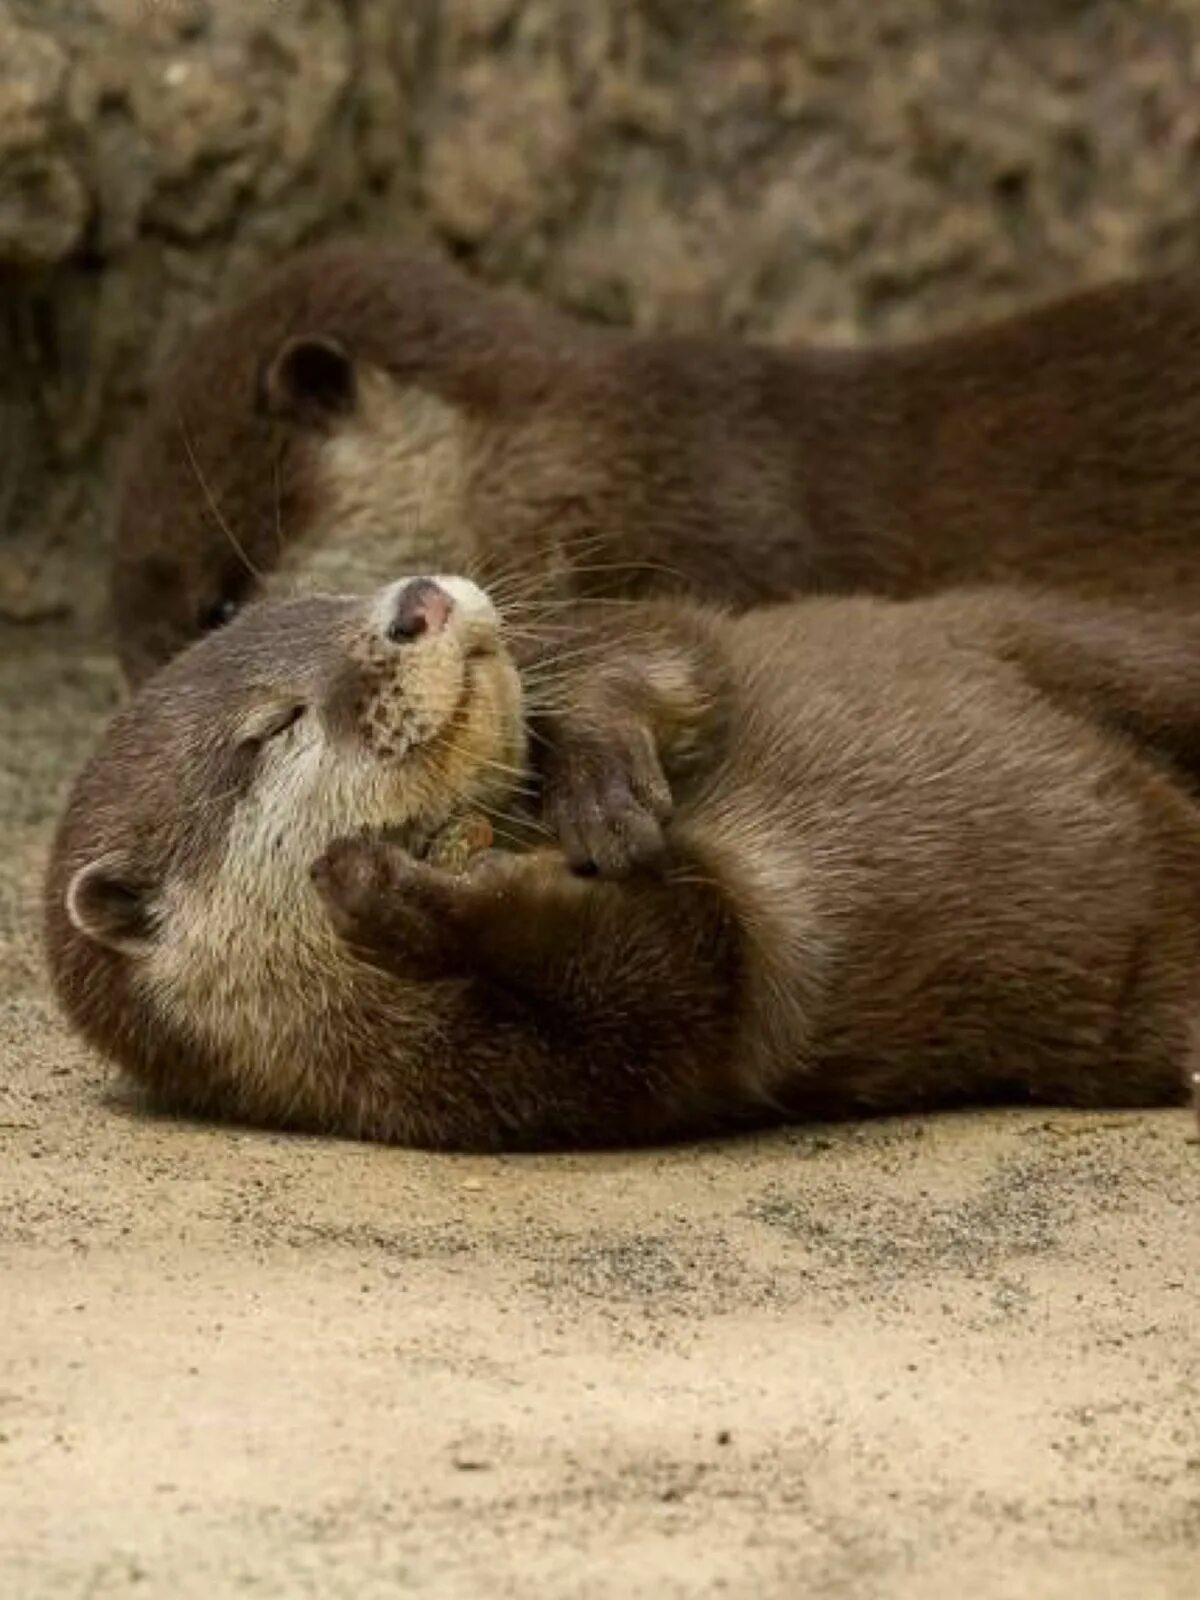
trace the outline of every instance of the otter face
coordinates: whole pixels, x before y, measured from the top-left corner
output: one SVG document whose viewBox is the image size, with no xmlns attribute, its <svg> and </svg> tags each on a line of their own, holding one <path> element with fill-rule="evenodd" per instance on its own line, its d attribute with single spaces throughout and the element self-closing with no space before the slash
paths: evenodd
<svg viewBox="0 0 1200 1600">
<path fill-rule="evenodd" d="M 187 341 L 158 383 L 128 445 L 117 506 L 111 596 L 122 668 L 134 685 L 249 602 L 270 596 L 277 571 L 287 587 L 363 593 L 397 571 L 466 571 L 477 555 L 475 535 L 497 527 L 497 478 L 521 483 L 521 500 L 545 498 L 540 421 L 564 410 L 546 397 L 571 335 L 547 316 L 527 317 L 435 259 L 349 242 L 303 252 L 268 277 L 250 297 L 213 317 Z M 556 501 L 577 491 L 569 472 L 555 472 Z M 501 549 L 510 549 L 509 529 L 497 531 Z"/>
<path fill-rule="evenodd" d="M 264 361 L 254 390 L 239 409 L 220 383 L 193 393 L 204 366 L 195 352 L 185 366 L 186 394 L 164 389 L 157 409 L 142 422 L 126 461 L 118 512 L 111 596 L 121 668 L 135 687 L 194 640 L 219 629 L 252 602 L 302 592 L 367 593 L 397 570 L 467 570 L 476 556 L 464 494 L 475 430 L 456 406 L 416 386 L 403 387 L 373 368 L 355 365 L 333 342 L 313 337 L 287 340 Z"/>
<path fill-rule="evenodd" d="M 48 882 L 50 958 L 65 1002 L 88 1033 L 87 1009 L 117 969 L 136 995 L 180 1030 L 247 1061 L 264 1060 L 309 1014 L 309 1000 L 346 961 L 330 957 L 334 938 L 309 877 L 310 864 L 337 838 L 361 830 L 394 830 L 413 848 L 462 811 L 502 806 L 520 776 L 525 750 L 519 678 L 501 638 L 499 619 L 488 597 L 467 579 L 404 579 L 364 599 L 325 596 L 259 604 L 170 663 L 120 715 L 76 788 L 60 832 Z"/>
</svg>

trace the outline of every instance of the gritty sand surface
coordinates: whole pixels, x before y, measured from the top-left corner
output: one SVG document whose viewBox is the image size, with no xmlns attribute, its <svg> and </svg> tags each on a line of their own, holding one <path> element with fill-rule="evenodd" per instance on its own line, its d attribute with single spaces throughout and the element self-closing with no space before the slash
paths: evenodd
<svg viewBox="0 0 1200 1600">
<path fill-rule="evenodd" d="M 1193 1600 L 1200 1591 L 1200 1157 L 1183 1112 L 1112 1116 L 980 1114 L 788 1133 L 700 1149 L 564 1158 L 460 1159 L 151 1119 L 115 1096 L 106 1070 L 66 1036 L 45 993 L 34 934 L 37 877 L 55 807 L 115 693 L 107 660 L 46 631 L 0 634 L 0 824 L 5 842 L 0 892 L 0 1593 L 12 1600 L 247 1596 L 630 1597 L 901 1597 L 905 1600 Z"/>
</svg>

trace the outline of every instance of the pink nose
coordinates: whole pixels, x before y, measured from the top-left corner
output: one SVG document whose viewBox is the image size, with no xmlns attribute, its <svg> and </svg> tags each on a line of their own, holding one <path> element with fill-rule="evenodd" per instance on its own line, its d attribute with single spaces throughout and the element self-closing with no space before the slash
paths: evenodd
<svg viewBox="0 0 1200 1600">
<path fill-rule="evenodd" d="M 454 607 L 453 598 L 432 579 L 418 578 L 410 581 L 400 593 L 392 619 L 387 630 L 388 638 L 397 643 L 408 643 L 427 633 L 435 634 L 444 629 Z"/>
</svg>

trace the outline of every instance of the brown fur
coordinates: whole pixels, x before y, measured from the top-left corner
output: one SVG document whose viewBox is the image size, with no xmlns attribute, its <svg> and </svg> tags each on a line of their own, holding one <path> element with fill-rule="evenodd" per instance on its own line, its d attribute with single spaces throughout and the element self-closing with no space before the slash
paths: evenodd
<svg viewBox="0 0 1200 1600">
<path fill-rule="evenodd" d="M 845 353 L 757 348 L 730 340 L 660 338 L 596 329 L 541 308 L 513 304 L 437 262 L 398 250 L 346 243 L 303 253 L 198 333 L 163 380 L 131 444 L 119 509 L 113 594 L 123 666 L 136 682 L 278 570 L 285 584 L 365 590 L 399 570 L 468 570 L 487 583 L 500 571 L 539 575 L 566 594 L 680 592 L 739 607 L 808 592 L 868 591 L 901 597 L 994 580 L 1062 585 L 1089 595 L 1172 599 L 1200 588 L 1200 292 L 1188 281 L 1141 282 L 1094 290 L 992 326 L 901 348 Z"/>
<path fill-rule="evenodd" d="M 47 947 L 59 997 L 84 1034 L 172 1105 L 258 1121 L 441 1146 L 583 1144 L 688 1133 L 771 1117 L 905 1109 L 1000 1097 L 1086 1106 L 1179 1101 L 1191 1064 L 1200 937 L 1196 631 L 1081 605 L 1066 610 L 995 593 L 915 602 L 820 600 L 731 617 L 678 601 L 582 613 L 569 647 L 526 669 L 526 706 L 545 741 L 546 803 L 572 854 L 601 866 L 603 876 L 574 876 L 557 849 L 485 854 L 458 876 L 420 861 L 417 840 L 466 806 L 504 809 L 514 733 L 493 747 L 494 711 L 461 694 L 464 653 L 452 632 L 379 654 L 380 600 L 314 599 L 259 607 L 177 659 L 123 712 L 80 782 L 64 819 L 47 880 Z M 261 768 L 237 752 L 247 716 L 278 717 L 299 695 L 309 717 Z M 456 707 L 455 765 L 429 769 L 426 749 Z M 500 654 L 479 690 L 501 705 L 512 681 Z M 427 706 L 425 743 L 410 740 L 416 705 Z"/>
</svg>

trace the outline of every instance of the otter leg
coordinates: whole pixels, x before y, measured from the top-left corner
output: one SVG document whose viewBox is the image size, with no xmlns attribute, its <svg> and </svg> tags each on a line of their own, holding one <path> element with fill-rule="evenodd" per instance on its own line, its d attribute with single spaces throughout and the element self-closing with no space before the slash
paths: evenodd
<svg viewBox="0 0 1200 1600">
<path fill-rule="evenodd" d="M 544 991 L 546 999 L 590 994 L 607 985 L 659 994 L 647 969 L 715 962 L 729 958 L 734 918 L 720 886 L 678 861 L 662 876 L 637 878 L 618 884 L 573 875 L 559 851 L 483 852 L 461 873 L 450 873 L 415 859 L 395 843 L 372 835 L 337 840 L 315 864 L 311 873 L 337 932 L 362 960 L 388 971 L 470 977 L 482 971 Z"/>
<path fill-rule="evenodd" d="M 736 1053 L 740 986 L 740 941 L 722 888 L 682 866 L 620 883 L 574 876 L 559 852 L 488 853 L 461 876 L 439 872 L 382 839 L 358 838 L 335 843 L 312 871 L 335 927 L 361 960 L 397 977 L 448 980 L 453 997 L 444 1071 L 474 1081 L 491 1102 L 509 1143 L 641 1138 L 698 1129 L 737 1107 Z"/>
<path fill-rule="evenodd" d="M 710 769 L 720 756 L 730 695 L 727 665 L 716 614 L 681 603 L 649 603 L 623 611 L 618 629 L 581 624 L 569 653 L 582 663 L 556 682 L 556 711 L 537 716 L 536 681 L 532 697 L 543 789 L 543 810 L 571 865 L 615 879 L 666 861 L 663 829 L 673 810 L 673 787 Z"/>
</svg>

